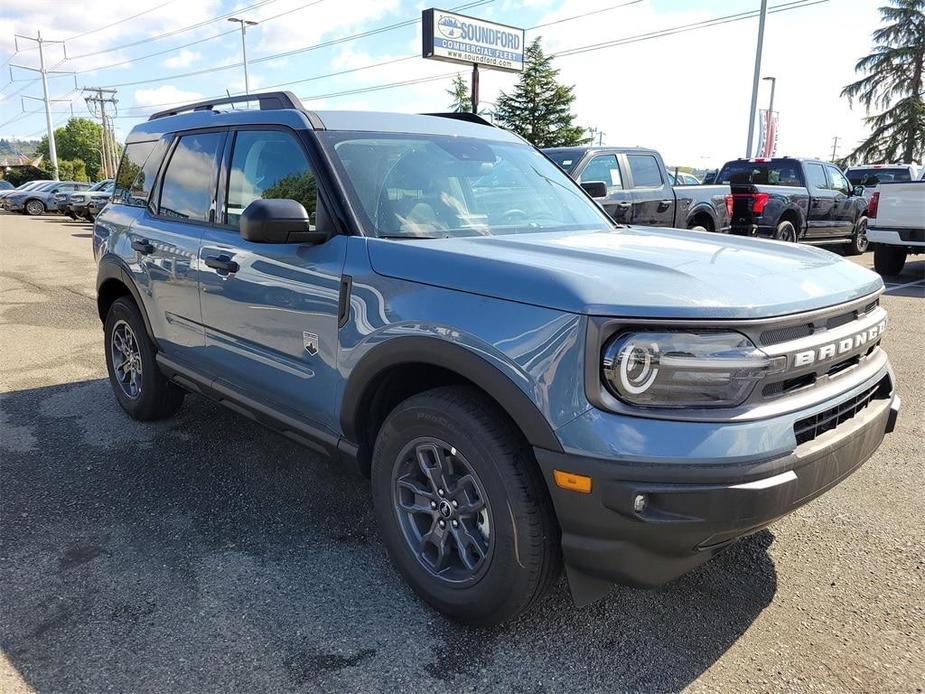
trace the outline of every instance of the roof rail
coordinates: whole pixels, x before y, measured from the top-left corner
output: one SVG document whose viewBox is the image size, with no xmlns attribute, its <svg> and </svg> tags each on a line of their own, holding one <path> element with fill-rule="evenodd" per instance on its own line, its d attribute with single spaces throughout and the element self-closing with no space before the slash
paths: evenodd
<svg viewBox="0 0 925 694">
<path fill-rule="evenodd" d="M 469 112 L 449 112 L 445 113 L 425 113 L 420 115 L 422 115 L 452 119 L 483 125 L 491 127 L 495 127 L 494 124 L 488 121 L 476 114 Z"/>
<path fill-rule="evenodd" d="M 154 113 L 149 117 L 149 121 L 190 111 L 211 111 L 216 106 L 257 101 L 261 110 L 301 109 L 302 105 L 299 99 L 290 91 L 277 91 L 225 97 L 206 100 L 172 108 Z"/>
</svg>

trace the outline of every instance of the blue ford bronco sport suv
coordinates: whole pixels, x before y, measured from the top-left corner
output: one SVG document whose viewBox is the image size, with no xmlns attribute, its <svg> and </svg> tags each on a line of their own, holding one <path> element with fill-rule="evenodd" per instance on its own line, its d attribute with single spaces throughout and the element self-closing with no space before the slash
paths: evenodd
<svg viewBox="0 0 925 694">
<path fill-rule="evenodd" d="M 154 115 L 128 136 L 112 200 L 95 221 L 94 243 L 107 366 L 115 396 L 129 415 L 143 421 L 174 415 L 187 393 L 202 394 L 370 476 L 378 529 L 397 568 L 421 597 L 453 619 L 484 624 L 510 619 L 532 606 L 564 568 L 578 605 L 600 598 L 616 582 L 648 587 L 667 582 L 831 488 L 860 466 L 893 428 L 899 407 L 892 371 L 880 344 L 885 326 L 880 277 L 825 250 L 722 235 L 618 225 L 554 163 L 520 138 L 475 117 L 308 111 L 288 92 L 251 95 L 261 109 L 220 111 L 218 107 L 244 97 L 195 104 Z"/>
</svg>

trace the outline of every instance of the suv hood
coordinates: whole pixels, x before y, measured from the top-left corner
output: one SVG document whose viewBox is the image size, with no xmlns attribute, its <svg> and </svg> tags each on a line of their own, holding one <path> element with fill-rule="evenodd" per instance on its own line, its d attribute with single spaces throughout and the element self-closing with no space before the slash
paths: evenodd
<svg viewBox="0 0 925 694">
<path fill-rule="evenodd" d="M 376 272 L 386 276 L 576 313 L 643 318 L 759 318 L 783 315 L 835 305 L 878 292 L 883 286 L 880 276 L 832 253 L 814 247 L 685 230 L 630 227 L 611 230 L 571 232 L 537 232 L 503 236 L 397 240 L 368 238 L 369 261 Z"/>
</svg>

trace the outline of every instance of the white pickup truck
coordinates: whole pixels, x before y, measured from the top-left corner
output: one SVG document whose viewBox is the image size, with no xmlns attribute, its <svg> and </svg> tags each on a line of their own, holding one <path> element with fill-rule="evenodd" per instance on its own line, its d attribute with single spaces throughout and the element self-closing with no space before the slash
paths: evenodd
<svg viewBox="0 0 925 694">
<path fill-rule="evenodd" d="M 874 245 L 874 255 L 875 269 L 882 275 L 897 275 L 901 273 L 908 254 L 917 254 L 925 251 L 925 180 L 893 183 L 880 183 L 869 202 L 867 215 L 869 220 L 867 234 L 869 242 Z"/>
</svg>

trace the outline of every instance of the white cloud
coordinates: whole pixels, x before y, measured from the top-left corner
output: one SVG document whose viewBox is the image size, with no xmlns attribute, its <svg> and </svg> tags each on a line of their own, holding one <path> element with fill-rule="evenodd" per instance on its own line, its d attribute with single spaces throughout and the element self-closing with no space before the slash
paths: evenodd
<svg viewBox="0 0 925 694">
<path fill-rule="evenodd" d="M 133 106 L 144 107 L 155 107 L 165 105 L 172 105 L 203 100 L 204 96 L 201 92 L 183 90 L 179 89 L 172 85 L 164 85 L 159 87 L 146 89 L 139 89 L 134 91 L 134 102 Z"/>
<path fill-rule="evenodd" d="M 164 65 L 169 68 L 179 68 L 188 67 L 199 60 L 202 57 L 200 52 L 191 50 L 184 48 L 179 51 L 179 53 L 170 56 L 164 61 Z"/>
</svg>

